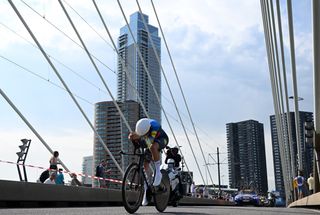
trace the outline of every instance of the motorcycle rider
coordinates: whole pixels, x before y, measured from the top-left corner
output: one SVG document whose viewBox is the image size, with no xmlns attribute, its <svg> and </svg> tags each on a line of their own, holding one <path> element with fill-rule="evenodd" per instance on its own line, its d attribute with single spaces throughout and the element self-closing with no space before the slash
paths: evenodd
<svg viewBox="0 0 320 215">
<path fill-rule="evenodd" d="M 168 165 L 168 169 L 167 169 L 169 177 L 171 182 L 170 182 L 172 190 L 171 194 L 170 199 L 171 204 L 176 207 L 178 204 L 179 199 L 181 199 L 183 191 L 181 181 L 180 171 L 181 169 L 179 168 L 181 160 L 181 155 L 177 153 L 179 152 L 178 147 L 172 147 L 174 148 L 166 147 L 167 148 L 166 155 L 165 163 Z"/>
<path fill-rule="evenodd" d="M 168 160 L 171 159 L 173 159 L 175 162 L 175 166 L 176 168 L 180 166 L 181 159 L 181 155 L 179 154 L 178 153 L 179 149 L 178 151 L 178 147 L 172 147 L 174 148 L 166 147 L 168 149 L 166 154 L 167 154 L 166 156 L 165 163 L 168 164 Z"/>
</svg>

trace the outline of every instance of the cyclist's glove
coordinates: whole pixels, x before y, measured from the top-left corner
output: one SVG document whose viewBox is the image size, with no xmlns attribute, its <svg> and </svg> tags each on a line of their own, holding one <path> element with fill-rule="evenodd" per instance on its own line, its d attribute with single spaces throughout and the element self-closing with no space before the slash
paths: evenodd
<svg viewBox="0 0 320 215">
<path fill-rule="evenodd" d="M 135 149 L 140 147 L 139 141 L 137 140 L 132 140 L 132 142 L 134 146 Z"/>
</svg>

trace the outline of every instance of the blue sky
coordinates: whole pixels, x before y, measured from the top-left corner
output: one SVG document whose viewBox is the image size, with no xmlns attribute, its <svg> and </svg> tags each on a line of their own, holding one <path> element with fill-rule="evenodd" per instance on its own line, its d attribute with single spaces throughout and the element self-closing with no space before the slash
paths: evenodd
<svg viewBox="0 0 320 215">
<path fill-rule="evenodd" d="M 220 152 L 226 152 L 225 123 L 254 119 L 264 124 L 269 188 L 274 188 L 269 116 L 274 113 L 261 18 L 259 1 L 254 0 L 240 1 L 233 0 L 227 1 L 209 0 L 191 1 L 181 0 L 175 1 L 163 0 L 154 2 L 170 48 L 194 121 L 197 127 L 206 157 L 220 147 Z M 82 157 L 92 154 L 93 144 L 93 133 L 75 106 L 66 92 L 6 61 L 0 58 L 1 77 L 0 86 L 53 149 L 60 151 L 61 158 L 70 169 L 76 172 L 81 172 Z M 16 5 L 45 49 L 49 54 L 81 75 L 96 86 L 91 85 L 55 61 L 53 62 L 74 93 L 86 99 L 89 103 L 79 100 L 83 108 L 92 121 L 94 116 L 93 103 L 105 100 L 110 100 L 84 51 L 33 12 L 20 1 L 14 1 Z M 39 51 L 7 29 L 4 24 L 33 43 L 25 29 L 7 2 L 3 0 L 0 4 L 0 55 L 10 59 L 54 83 L 61 85 L 53 72 Z M 312 86 L 310 1 L 293 1 L 299 95 L 305 99 L 300 104 L 301 110 L 312 111 Z M 0 143 L 2 147 L 0 159 L 13 161 L 17 160 L 16 153 L 21 137 L 33 139 L 27 163 L 47 167 L 50 154 L 4 100 L 0 97 Z M 66 7 L 90 51 L 113 70 L 116 71 L 116 55 L 109 45 L 87 26 L 67 5 Z M 51 0 L 40 1 L 26 0 L 28 4 L 78 42 L 77 38 L 61 9 L 57 1 Z M 162 84 L 162 101 L 166 110 L 174 119 L 170 119 L 189 166 L 195 173 L 196 184 L 202 182 L 198 172 L 181 126 L 174 120 L 178 118 L 173 106 L 164 80 Z M 116 1 L 97 1 L 114 39 L 118 37 L 120 29 L 125 23 Z M 65 0 L 76 10 L 104 37 L 108 39 L 91 1 Z M 183 113 L 188 130 L 192 130 L 177 83 L 173 76 L 173 72 L 163 43 L 162 45 L 162 62 L 179 107 Z M 116 95 L 116 75 L 100 63 L 97 64 L 112 92 Z M 0 163 L 1 168 L 0 179 L 18 180 L 15 166 Z M 149 17 L 149 23 L 158 26 L 149 1 L 140 1 L 142 9 Z M 138 9 L 134 1 L 121 1 L 127 17 Z M 288 56 L 288 47 L 286 9 L 282 4 L 282 10 L 286 51 Z M 30 180 L 35 181 L 42 170 L 28 169 Z M 195 137 L 190 132 L 190 137 L 198 156 L 201 156 Z M 217 166 L 209 166 L 214 180 L 217 184 Z M 223 182 L 227 184 L 227 164 L 222 167 Z M 291 76 L 288 72 L 289 95 L 292 95 Z M 167 123 L 163 119 L 163 127 L 169 131 Z M 200 166 L 204 164 L 203 159 L 198 159 Z M 221 154 L 223 161 L 227 154 Z M 205 177 L 204 167 L 202 171 Z"/>
</svg>

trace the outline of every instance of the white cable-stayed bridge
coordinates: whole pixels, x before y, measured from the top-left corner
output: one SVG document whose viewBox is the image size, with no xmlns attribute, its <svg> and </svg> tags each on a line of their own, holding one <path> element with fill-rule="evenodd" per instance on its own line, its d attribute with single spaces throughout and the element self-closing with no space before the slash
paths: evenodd
<svg viewBox="0 0 320 215">
<path fill-rule="evenodd" d="M 60 6 L 66 18 L 73 27 L 74 33 L 70 32 L 66 33 L 66 29 L 60 28 L 44 14 L 36 10 L 33 5 L 25 1 L 21 1 L 18 3 L 32 14 L 31 16 L 37 16 L 36 20 L 43 23 L 46 28 L 50 28 L 62 35 L 71 44 L 78 49 L 77 52 L 82 52 L 88 56 L 88 62 L 91 62 L 92 68 L 88 69 L 91 73 L 96 72 L 99 78 L 95 77 L 93 82 L 81 74 L 90 73 L 87 71 L 76 72 L 80 70 L 77 65 L 74 66 L 66 65 L 62 59 L 56 57 L 44 48 L 47 42 L 39 42 L 37 35 L 28 23 L 15 5 L 16 2 L 9 2 L 16 14 L 16 18 L 19 18 L 29 35 L 24 33 L 20 33 L 15 30 L 6 23 L 1 22 L 2 29 L 11 34 L 9 35 L 20 39 L 30 47 L 33 51 L 43 53 L 38 55 L 36 61 L 40 60 L 47 63 L 45 71 L 41 71 L 28 63 L 26 64 L 21 63 L 7 55 L 1 53 L 1 59 L 14 66 L 19 70 L 47 83 L 58 88 L 68 94 L 76 107 L 94 133 L 96 131 L 90 119 L 93 114 L 89 117 L 80 103 L 85 103 L 93 108 L 95 102 L 101 101 L 101 99 L 93 101 L 75 92 L 79 87 L 74 83 L 65 81 L 65 77 L 71 74 L 82 82 L 81 86 L 85 82 L 89 86 L 95 90 L 93 94 L 97 94 L 101 97 L 110 97 L 117 107 L 116 99 L 108 85 L 114 85 L 115 77 L 113 74 L 113 80 L 105 77 L 113 73 L 116 74 L 116 69 L 113 69 L 96 56 L 89 49 L 82 38 L 84 34 L 80 34 L 68 13 L 67 8 L 73 12 L 76 17 L 80 19 L 90 30 L 94 34 L 99 37 L 101 44 L 106 45 L 105 49 L 112 49 L 113 61 L 118 54 L 116 45 L 112 38 L 107 26 L 101 14 L 100 19 L 104 25 L 106 32 L 99 32 L 85 19 L 66 1 L 61 1 Z M 203 157 L 201 163 L 206 163 L 199 137 L 185 98 L 169 49 L 167 43 L 166 45 L 169 55 L 171 59 L 171 63 L 175 73 L 176 80 L 178 80 L 179 87 L 183 97 L 184 104 L 187 109 L 188 114 L 180 113 L 171 90 L 170 89 L 170 84 L 166 78 L 166 84 L 170 92 L 171 101 L 165 96 L 162 97 L 169 101 L 169 105 L 173 105 L 179 117 L 175 117 L 170 113 L 167 114 L 162 106 L 162 111 L 166 117 L 166 121 L 171 131 L 172 138 L 171 144 L 175 144 L 181 146 L 175 136 L 175 132 L 170 123 L 173 120 L 182 126 L 187 141 L 184 141 L 184 151 L 187 152 L 185 148 L 190 147 L 194 160 L 197 164 L 198 170 L 204 185 L 205 183 L 202 171 L 208 171 L 212 184 L 214 183 L 209 169 L 203 169 L 202 164 L 199 165 L 197 157 L 192 149 L 199 146 Z M 32 124 L 32 119 L 28 119 L 24 116 L 23 109 L 19 109 L 5 92 L 6 91 L 3 87 L 2 95 L 15 111 L 51 153 L 53 150 L 37 130 Z M 196 141 L 192 145 L 188 135 L 196 136 Z M 209 150 L 216 149 L 211 144 L 204 142 L 207 147 L 212 148 Z M 111 42 L 109 42 L 102 36 L 107 33 Z M 184 122 L 191 120 L 189 128 L 185 126 Z M 108 150 L 107 145 L 101 140 L 102 145 Z M 97 10 L 99 12 L 98 4 L 93 2 Z M 162 75 L 166 77 L 164 69 L 162 68 Z M 158 95 L 158 105 L 162 103 Z M 126 122 L 125 116 L 122 116 L 122 120 Z M 156 9 L 153 4 L 153 9 L 156 15 Z M 186 164 L 187 170 L 189 161 L 187 159 Z M 146 115 L 148 114 L 142 105 L 142 107 Z M 119 8 L 121 8 L 121 3 L 118 2 Z M 160 61 L 160 56 L 157 56 L 157 60 Z M 144 66 L 147 73 L 148 71 L 145 64 Z M 124 11 L 122 10 L 123 17 L 125 17 Z M 76 34 L 77 37 L 67 35 L 72 35 Z M 163 38 L 165 36 L 161 29 Z M 122 111 L 118 108 L 120 115 Z M 68 170 L 67 165 L 63 167 Z M 37 29 L 42 29 L 40 25 Z M 98 81 L 102 81 L 102 86 Z M 127 123 L 127 128 L 131 129 Z M 120 59 L 123 65 L 123 59 Z M 182 156 L 185 153 L 181 151 Z M 40 35 L 44 35 L 43 31 Z M 132 65 L 127 66 L 132 68 Z M 149 79 L 152 82 L 151 76 Z M 70 57 L 72 62 L 72 55 Z M 159 26 L 160 22 L 158 18 Z M 141 6 L 140 11 L 142 12 Z"/>
<path fill-rule="evenodd" d="M 112 100 L 116 107 L 116 79 L 118 60 L 126 72 L 134 65 L 125 65 L 124 61 L 117 50 L 117 43 L 118 29 L 124 25 L 129 25 L 127 18 L 129 14 L 125 7 L 151 15 L 160 30 L 163 46 L 160 56 L 155 56 L 160 65 L 163 93 L 158 96 L 147 66 L 138 50 L 136 58 L 141 60 L 143 68 L 157 98 L 155 103 L 161 107 L 163 124 L 170 135 L 170 144 L 179 146 L 181 154 L 185 157 L 188 171 L 193 171 L 200 184 L 217 184 L 216 172 L 209 169 L 206 159 L 208 153 L 214 151 L 218 145 L 223 151 L 227 151 L 225 142 L 215 138 L 211 130 L 203 132 L 201 122 L 194 117 L 193 110 L 194 106 L 206 106 L 206 101 L 194 105 L 189 99 L 189 94 L 184 91 L 190 84 L 181 81 L 179 66 L 171 52 L 170 43 L 161 24 L 162 17 L 157 14 L 162 8 L 156 8 L 157 2 L 129 2 L 115 1 L 109 4 L 99 1 L 86 1 L 83 8 L 76 3 L 66 0 L 43 3 L 36 3 L 23 0 L 5 2 L 7 15 L 0 20 L 0 28 L 3 36 L 0 57 L 5 70 L 1 70 L 6 78 L 0 89 L 6 105 L 6 112 L 11 111 L 5 119 L 19 116 L 25 124 L 23 128 L 29 127 L 37 141 L 42 142 L 51 154 L 54 147 L 62 152 L 65 147 L 69 148 L 72 158 L 65 157 L 61 152 L 61 160 L 65 163 L 64 168 L 71 171 L 75 167 L 67 168 L 71 158 L 81 160 L 81 155 L 77 156 L 76 142 L 82 142 L 79 134 L 72 129 L 86 133 L 86 144 L 92 146 L 92 134 L 99 136 L 94 126 L 93 118 L 94 104 L 99 101 Z M 289 98 L 290 93 L 286 86 L 291 82 L 295 113 L 299 113 L 298 96 L 299 84 L 297 80 L 299 72 L 295 65 L 295 50 L 291 1 L 281 4 L 277 1 L 262 1 L 258 19 L 263 23 L 267 52 L 273 101 L 269 101 L 270 114 L 274 112 L 276 116 L 279 142 L 283 143 L 280 147 L 282 161 L 282 170 L 289 173 L 284 177 L 286 196 L 292 195 L 291 179 L 295 176 L 293 159 L 285 155 L 292 152 L 290 148 L 291 135 L 286 135 L 290 129 L 284 121 L 291 121 L 282 116 L 290 110 Z M 68 126 L 66 134 L 71 134 L 77 138 L 69 140 L 74 146 L 55 143 L 59 134 L 52 125 L 59 127 L 57 131 L 64 131 L 64 126 Z M 317 129 L 317 64 L 314 64 L 314 111 L 316 133 Z M 283 25 L 280 18 L 287 15 L 288 37 L 289 51 L 283 48 Z M 118 106 L 118 111 L 128 130 L 132 130 Z M 317 59 L 317 39 L 313 39 L 314 49 L 312 55 Z M 40 115 L 33 114 L 29 103 L 33 103 Z M 288 12 L 280 15 L 280 6 L 285 7 Z M 318 28 L 315 24 L 312 33 L 316 36 Z M 206 92 L 208 99 L 213 94 L 222 92 Z M 101 143 L 108 152 L 108 147 L 100 137 Z M 210 118 L 210 112 L 202 112 L 205 117 Z M 122 25 L 114 26 L 113 18 Z M 290 56 L 290 64 L 285 59 L 285 55 Z M 301 140 L 301 135 L 297 129 L 297 139 Z M 315 23 L 317 14 L 315 9 L 313 16 Z M 142 106 L 144 113 L 148 116 L 146 107 Z M 11 96 L 15 91 L 20 91 L 17 96 Z M 7 121 L 9 127 L 14 127 L 11 122 Z M 204 178 L 208 172 L 209 182 Z M 299 169 L 302 161 L 297 161 Z M 155 46 L 151 43 L 151 48 L 155 50 Z M 200 85 L 205 80 L 198 80 Z M 30 83 L 39 87 L 29 86 Z M 147 25 L 144 19 L 142 25 Z M 133 34 L 129 28 L 128 34 Z M 125 171 L 119 166 L 119 171 Z M 142 103 L 138 95 L 137 100 Z M 298 151 L 298 158 L 302 157 Z M 17 140 L 23 137 L 17 136 Z M 136 40 L 133 45 L 137 46 Z M 193 108 L 189 108 L 190 103 Z"/>
</svg>

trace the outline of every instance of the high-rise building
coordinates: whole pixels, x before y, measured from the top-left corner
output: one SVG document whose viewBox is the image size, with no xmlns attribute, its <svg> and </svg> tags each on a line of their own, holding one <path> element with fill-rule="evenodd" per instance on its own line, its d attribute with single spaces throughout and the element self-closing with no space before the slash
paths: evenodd
<svg viewBox="0 0 320 215">
<path fill-rule="evenodd" d="M 140 106 L 138 96 L 139 96 L 148 113 L 149 117 L 157 120 L 161 123 L 161 109 L 153 88 L 143 65 L 144 60 L 156 90 L 157 94 L 161 97 L 161 79 L 160 66 L 156 57 L 156 52 L 160 57 L 161 51 L 161 41 L 158 35 L 158 28 L 148 24 L 148 16 L 137 12 L 130 16 L 130 21 L 129 26 L 125 26 L 120 29 L 120 35 L 118 39 L 118 49 L 120 57 L 118 57 L 118 85 L 117 89 L 118 103 L 132 130 L 135 128 L 135 124 L 140 118 L 145 117 L 143 110 Z M 98 132 L 117 161 L 124 171 L 134 158 L 131 156 L 120 156 L 119 151 L 122 150 L 132 152 L 133 148 L 132 144 L 128 139 L 129 132 L 112 101 L 103 102 L 97 103 L 95 107 L 95 126 Z M 94 165 L 97 166 L 101 160 L 108 159 L 108 165 L 107 169 L 112 168 L 108 177 L 119 180 L 123 177 L 95 135 L 94 144 Z M 148 36 L 148 30 L 156 48 L 155 52 Z M 137 43 L 137 47 L 135 46 L 134 41 L 130 34 L 129 27 L 133 33 L 135 39 Z M 119 188 L 119 185 L 109 183 L 109 187 L 114 188 Z M 139 58 L 138 50 L 140 50 L 143 60 Z M 145 27 L 142 16 L 147 24 L 147 30 Z M 126 66 L 123 68 L 122 58 Z"/>
<path fill-rule="evenodd" d="M 138 101 L 137 91 L 150 117 L 161 122 L 161 109 L 153 88 L 144 69 L 143 64 L 139 57 L 139 55 L 127 25 L 120 29 L 120 35 L 118 39 L 118 48 L 120 56 L 124 59 L 127 70 L 127 75 L 121 61 L 121 57 L 118 57 L 118 101 L 124 101 L 129 100 Z M 147 32 L 149 31 L 153 42 L 155 45 L 159 57 L 161 52 L 161 41 L 158 35 L 158 29 L 151 25 L 147 24 L 149 30 L 145 29 L 142 17 L 143 16 L 146 23 L 148 23 L 148 16 L 135 11 L 130 17 L 130 21 L 129 25 L 132 31 L 137 44 L 137 46 L 140 51 L 155 87 L 157 93 L 161 98 L 161 78 L 160 67 Z M 141 116 L 144 116 L 141 108 Z M 130 78 L 131 82 L 127 79 Z"/>
<path fill-rule="evenodd" d="M 99 135 L 103 140 L 114 157 L 124 171 L 131 161 L 136 158 L 129 156 L 122 156 L 118 153 L 122 150 L 129 152 L 133 152 L 133 146 L 131 142 L 129 142 L 128 137 L 129 131 L 121 118 L 117 109 L 112 101 L 108 101 L 104 102 L 100 102 L 95 104 L 95 127 Z M 100 161 L 106 159 L 108 162 L 107 169 L 111 169 L 107 176 L 112 179 L 122 180 L 122 175 L 118 168 L 107 153 L 95 134 L 94 139 L 94 166 L 99 165 Z M 139 114 L 140 106 L 137 102 L 133 101 L 126 101 L 122 102 L 117 102 L 132 130 L 135 128 L 135 124 L 139 118 Z M 120 188 L 120 184 L 112 183 L 107 183 L 107 187 L 114 188 Z M 95 182 L 95 186 L 97 186 L 97 182 Z"/>
<path fill-rule="evenodd" d="M 229 183 L 230 187 L 241 189 L 246 188 L 250 188 L 255 190 L 259 193 L 266 193 L 268 189 L 267 176 L 266 161 L 265 150 L 264 131 L 263 124 L 257 121 L 253 120 L 244 121 L 235 123 L 230 123 L 226 124 L 227 134 L 228 162 L 229 170 Z"/>
<path fill-rule="evenodd" d="M 270 117 L 271 133 L 273 152 L 274 169 L 275 183 L 275 187 L 277 191 L 279 191 L 281 196 L 285 198 L 285 189 L 283 177 L 283 172 L 281 164 L 281 160 L 279 144 L 278 135 L 276 124 L 276 120 L 275 115 L 271 115 Z M 312 174 L 313 166 L 313 147 L 305 143 L 305 134 L 304 123 L 307 121 L 313 121 L 313 112 L 307 112 L 299 111 L 299 115 L 300 121 L 299 127 L 301 136 L 300 135 L 302 158 L 302 171 L 305 177 L 308 177 L 311 172 Z M 293 160 L 295 172 L 292 174 L 297 174 L 298 170 L 298 163 L 296 134 L 295 117 L 294 112 L 290 112 L 290 116 L 291 122 L 290 121 L 292 140 L 292 144 L 290 148 L 293 149 L 294 161 Z M 292 158 L 291 157 L 289 150 L 285 150 L 286 155 L 284 156 L 288 159 Z M 285 121 L 287 124 L 287 113 L 284 114 Z M 291 168 L 291 162 L 292 161 L 288 160 L 289 164 Z"/>
<path fill-rule="evenodd" d="M 82 174 L 85 175 L 91 176 L 94 175 L 93 168 L 93 156 L 85 156 L 84 158 L 83 156 L 82 169 Z M 92 184 L 92 179 L 89 177 L 84 177 L 83 175 L 82 180 L 82 184 L 86 186 L 91 186 Z"/>
</svg>

